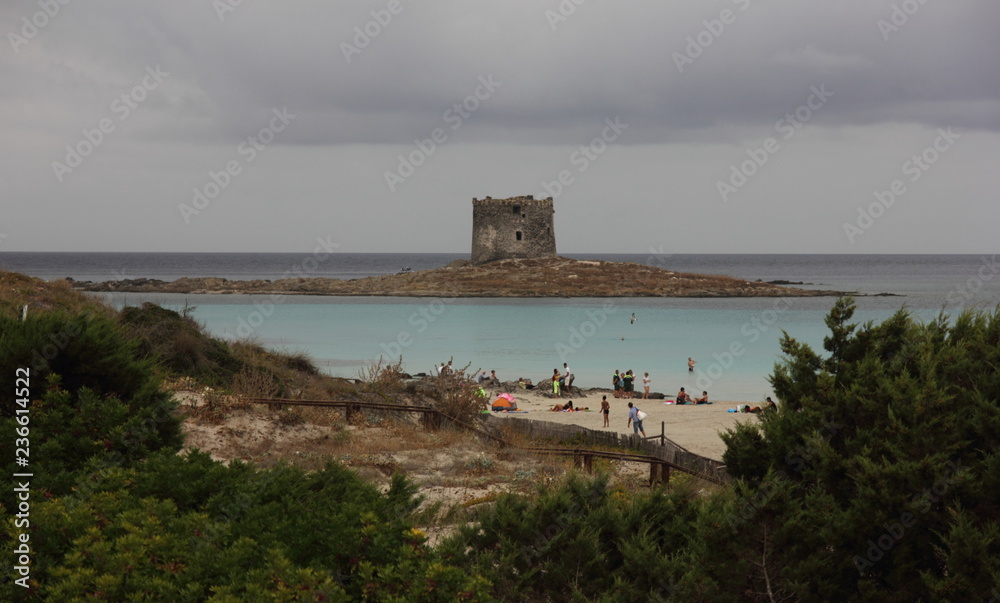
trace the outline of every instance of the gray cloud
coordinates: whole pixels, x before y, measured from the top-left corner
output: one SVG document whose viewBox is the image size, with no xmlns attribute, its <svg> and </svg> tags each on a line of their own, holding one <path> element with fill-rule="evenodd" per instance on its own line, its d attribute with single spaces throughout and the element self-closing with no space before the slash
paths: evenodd
<svg viewBox="0 0 1000 603">
<path fill-rule="evenodd" d="M 335 199 L 362 200 L 418 220 L 410 195 L 435 208 L 489 194 L 543 193 L 542 186 L 568 167 L 571 150 L 599 134 L 606 118 L 620 117 L 630 128 L 614 145 L 629 149 L 630 167 L 616 148 L 582 174 L 560 203 L 597 208 L 600 190 L 631 189 L 639 211 L 658 216 L 666 187 L 703 207 L 690 215 L 734 230 L 765 206 L 773 213 L 797 217 L 791 200 L 772 197 L 808 186 L 786 166 L 806 159 L 798 174 L 870 170 L 871 187 L 892 179 L 908 155 L 921 150 L 935 128 L 960 128 L 985 153 L 996 155 L 1000 114 L 1000 79 L 997 72 L 999 5 L 971 0 L 813 3 L 751 0 L 665 2 L 588 0 L 559 22 L 551 20 L 569 0 L 399 2 L 400 11 L 383 24 L 389 2 L 243 3 L 219 18 L 211 2 L 188 0 L 154 4 L 112 0 L 68 3 L 30 38 L 16 39 L 40 5 L 26 2 L 0 7 L 0 31 L 12 33 L 0 58 L 3 179 L 11 184 L 11 218 L 35 229 L 54 211 L 86 221 L 96 240 L 142 249 L 143 237 L 109 237 L 114 224 L 147 224 L 157 232 L 145 241 L 159 248 L 239 248 L 243 239 L 225 232 L 225 219 L 258 233 L 289 212 L 272 213 L 274 198 L 318 211 L 332 202 L 343 215 L 355 216 L 353 207 Z M 835 94 L 796 136 L 797 151 L 782 151 L 764 174 L 737 195 L 749 206 L 720 213 L 715 183 L 767 137 L 821 85 Z M 193 228 L 176 219 L 176 206 L 237 153 L 238 145 L 267 125 L 273 110 L 286 106 L 297 118 L 221 197 Z M 449 141 L 421 171 L 390 195 L 383 175 L 437 127 L 445 130 Z M 111 119 L 116 129 L 66 182 L 55 183 L 50 164 L 103 119 Z M 847 251 L 837 222 L 862 201 L 844 187 L 823 206 L 830 214 L 823 251 Z M 948 159 L 961 163 L 951 182 L 977 199 L 996 182 L 957 150 Z M 113 104 L 156 66 L 171 74 L 123 120 Z M 482 77 L 501 83 L 455 131 L 446 112 L 476 92 Z M 465 207 L 445 220 L 460 233 L 439 238 L 436 249 L 459 250 L 467 246 Z M 586 230 L 571 246 L 587 248 L 595 231 L 583 213 L 573 213 L 569 237 Z M 289 248 L 308 238 L 291 225 L 273 248 Z M 871 164 L 854 165 L 861 144 L 883 147 Z M 66 225 L 57 244 L 95 246 Z M 795 242 L 797 250 L 821 240 L 809 225 Z M 889 31 L 895 6 L 912 10 L 904 23 Z M 400 249 L 426 250 L 427 242 L 408 241 L 400 226 Z M 905 240 L 890 236 L 868 251 L 894 249 Z M 670 184 L 633 172 L 636 165 L 671 179 Z M 676 173 L 662 165 L 665 157 L 688 166 Z M 19 245 L 16 231 L 4 225 L 8 247 Z M 658 245 L 654 231 L 643 230 L 643 240 Z M 342 164 L 324 170 L 322 157 Z M 694 233 L 679 237 L 698 245 Z M 770 189 L 771 178 L 787 178 Z"/>
</svg>

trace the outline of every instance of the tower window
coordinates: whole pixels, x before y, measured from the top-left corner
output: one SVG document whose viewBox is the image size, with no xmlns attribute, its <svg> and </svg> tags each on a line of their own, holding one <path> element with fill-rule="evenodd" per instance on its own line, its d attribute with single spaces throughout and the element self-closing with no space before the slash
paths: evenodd
<svg viewBox="0 0 1000 603">
<path fill-rule="evenodd" d="M 516 239 L 517 241 L 521 241 L 522 239 L 522 232 L 520 231 L 516 231 Z"/>
<path fill-rule="evenodd" d="M 521 218 L 526 218 L 526 213 L 521 213 Z"/>
<path fill-rule="evenodd" d="M 513 205 L 513 214 L 516 215 L 521 213 L 521 209 L 519 205 L 515 205 L 514 207 Z"/>
</svg>

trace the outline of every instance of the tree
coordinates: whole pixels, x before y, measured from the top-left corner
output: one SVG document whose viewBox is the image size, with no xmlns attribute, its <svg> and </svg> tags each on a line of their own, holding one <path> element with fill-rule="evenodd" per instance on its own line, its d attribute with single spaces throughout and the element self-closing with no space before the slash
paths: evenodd
<svg viewBox="0 0 1000 603">
<path fill-rule="evenodd" d="M 4 434 L 13 434 L 15 427 L 27 428 L 32 487 L 58 495 L 67 494 L 81 473 L 111 466 L 130 466 L 159 449 L 179 450 L 181 443 L 179 421 L 171 415 L 175 405 L 170 394 L 162 391 L 154 374 L 152 361 L 138 356 L 136 345 L 111 318 L 98 313 L 35 313 L 24 322 L 0 315 L 0 386 L 8 393 L 22 388 L 28 394 L 19 406 L 11 395 L 0 396 L 0 405 L 4 410 L 0 428 Z M 13 473 L 20 471 L 14 466 L 13 438 L 0 438 L 0 452 Z M 27 369 L 27 388 L 15 381 L 19 369 Z M 29 412 L 15 416 L 15 406 Z"/>
<path fill-rule="evenodd" d="M 696 498 L 687 491 L 667 493 L 661 490 L 631 495 L 622 490 L 609 488 L 606 475 L 588 480 L 572 474 L 563 484 L 541 487 L 533 498 L 510 494 L 501 496 L 470 525 L 440 547 L 446 557 L 493 582 L 493 595 L 504 601 L 666 601 L 672 596 L 674 577 L 683 571 L 678 563 L 694 534 L 694 522 L 698 506 Z"/>
<path fill-rule="evenodd" d="M 987 599 L 1000 582 L 1000 466 L 996 453 L 1000 439 L 1000 312 L 965 312 L 950 323 L 942 316 L 924 325 L 901 310 L 881 324 L 853 325 L 854 300 L 846 298 L 837 301 L 826 322 L 832 334 L 823 343 L 830 356 L 822 357 L 785 333 L 780 343 L 785 356 L 770 378 L 781 404 L 778 412 L 764 413 L 756 424 L 743 424 L 723 435 L 728 447 L 724 457 L 730 473 L 741 480 L 728 516 L 741 520 L 723 522 L 733 537 L 721 543 L 732 556 L 746 559 L 754 556 L 751 540 L 760 545 L 760 534 L 766 535 L 771 582 L 805 600 L 878 599 L 888 601 Z M 728 586 L 760 592 L 761 572 L 737 587 L 730 579 Z"/>
</svg>

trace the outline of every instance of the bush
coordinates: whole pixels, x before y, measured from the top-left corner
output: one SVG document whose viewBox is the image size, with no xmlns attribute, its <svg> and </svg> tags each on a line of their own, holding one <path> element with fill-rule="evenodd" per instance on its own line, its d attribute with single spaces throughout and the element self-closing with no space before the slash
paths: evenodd
<svg viewBox="0 0 1000 603">
<path fill-rule="evenodd" d="M 32 485 L 58 495 L 68 493 L 81 472 L 97 467 L 131 466 L 158 449 L 179 450 L 181 442 L 179 423 L 172 415 L 175 404 L 169 395 L 160 391 L 150 361 L 136 358 L 135 345 L 110 318 L 92 315 L 37 314 L 22 322 L 0 316 L 0 381 L 9 392 L 14 390 L 13 378 L 17 367 L 31 367 L 30 458 L 40 460 L 31 464 L 34 475 Z M 3 433 L 14 434 L 13 397 L 1 397 L 5 415 L 0 424 Z M 12 439 L 0 439 L 0 452 L 14 473 Z"/>
<path fill-rule="evenodd" d="M 446 556 L 466 565 L 470 572 L 480 573 L 493 583 L 493 596 L 506 601 L 561 601 L 606 600 L 634 601 L 665 600 L 671 596 L 674 578 L 683 572 L 674 560 L 685 550 L 693 533 L 696 502 L 686 497 L 657 490 L 628 498 L 615 495 L 610 491 L 605 477 L 590 479 L 571 477 L 555 487 L 541 487 L 533 498 L 510 494 L 499 496 L 493 505 L 480 511 L 473 525 L 466 526 L 439 547 Z"/>
<path fill-rule="evenodd" d="M 37 520 L 32 536 L 36 549 L 33 595 L 45 601 L 86 599 L 187 601 L 298 600 L 359 601 L 436 601 L 485 600 L 485 581 L 444 562 L 425 545 L 426 537 L 406 521 L 416 507 L 412 486 L 397 476 L 385 495 L 336 464 L 312 473 L 286 466 L 261 471 L 235 461 L 229 468 L 196 451 L 184 457 L 173 454 L 154 454 L 146 464 L 130 469 L 106 469 L 94 475 L 86 497 L 73 496 L 37 502 L 32 510 Z M 14 601 L 16 587 L 8 581 L 0 586 L 0 598 Z M 9 554 L 12 545 L 4 544 L 0 549 Z M 12 534 L 10 523 L 3 528 L 8 537 Z"/>
<path fill-rule="evenodd" d="M 190 376 L 203 383 L 215 386 L 227 385 L 245 365 L 235 357 L 226 343 L 205 334 L 199 324 L 190 317 L 151 303 L 145 303 L 140 307 L 124 307 L 120 313 L 120 320 L 129 333 L 139 341 L 139 351 L 142 355 L 156 358 L 167 371 L 173 374 Z"/>
<path fill-rule="evenodd" d="M 716 521 L 725 526 L 721 533 L 703 532 L 705 539 L 718 543 L 711 555 L 758 561 L 766 556 L 770 574 L 751 564 L 745 574 L 728 572 L 706 561 L 707 575 L 725 592 L 770 588 L 802 600 L 987 600 L 1000 572 L 1000 313 L 962 313 L 950 326 L 943 316 L 926 324 L 918 323 L 902 310 L 881 324 L 852 325 L 853 300 L 839 299 L 826 320 L 832 334 L 824 341 L 825 358 L 785 334 L 780 345 L 786 357 L 775 369 L 771 380 L 781 404 L 777 412 L 760 415 L 760 420 L 726 433 L 728 470 L 741 480 L 729 510 L 720 509 Z"/>
</svg>

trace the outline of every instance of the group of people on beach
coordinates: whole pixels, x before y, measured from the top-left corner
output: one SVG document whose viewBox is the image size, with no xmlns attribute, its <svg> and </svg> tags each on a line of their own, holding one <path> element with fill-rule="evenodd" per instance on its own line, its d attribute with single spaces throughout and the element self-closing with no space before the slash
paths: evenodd
<svg viewBox="0 0 1000 603">
<path fill-rule="evenodd" d="M 570 368 L 567 363 L 563 363 L 564 371 L 562 374 L 558 368 L 553 370 L 552 383 L 553 393 L 554 397 L 559 398 L 561 397 L 561 392 L 566 391 L 571 387 L 574 379 L 574 376 Z"/>
<path fill-rule="evenodd" d="M 707 391 L 703 391 L 701 397 L 696 398 L 692 398 L 691 395 L 686 392 L 684 387 L 681 387 L 675 399 L 675 404 L 681 405 L 688 404 L 710 404 Z"/>
<path fill-rule="evenodd" d="M 634 399 L 634 384 L 636 377 L 632 370 L 630 369 L 624 373 L 616 369 L 612 378 L 613 394 L 615 398 Z M 643 390 L 643 399 L 648 399 L 651 383 L 651 379 L 647 371 L 642 378 Z"/>
</svg>

